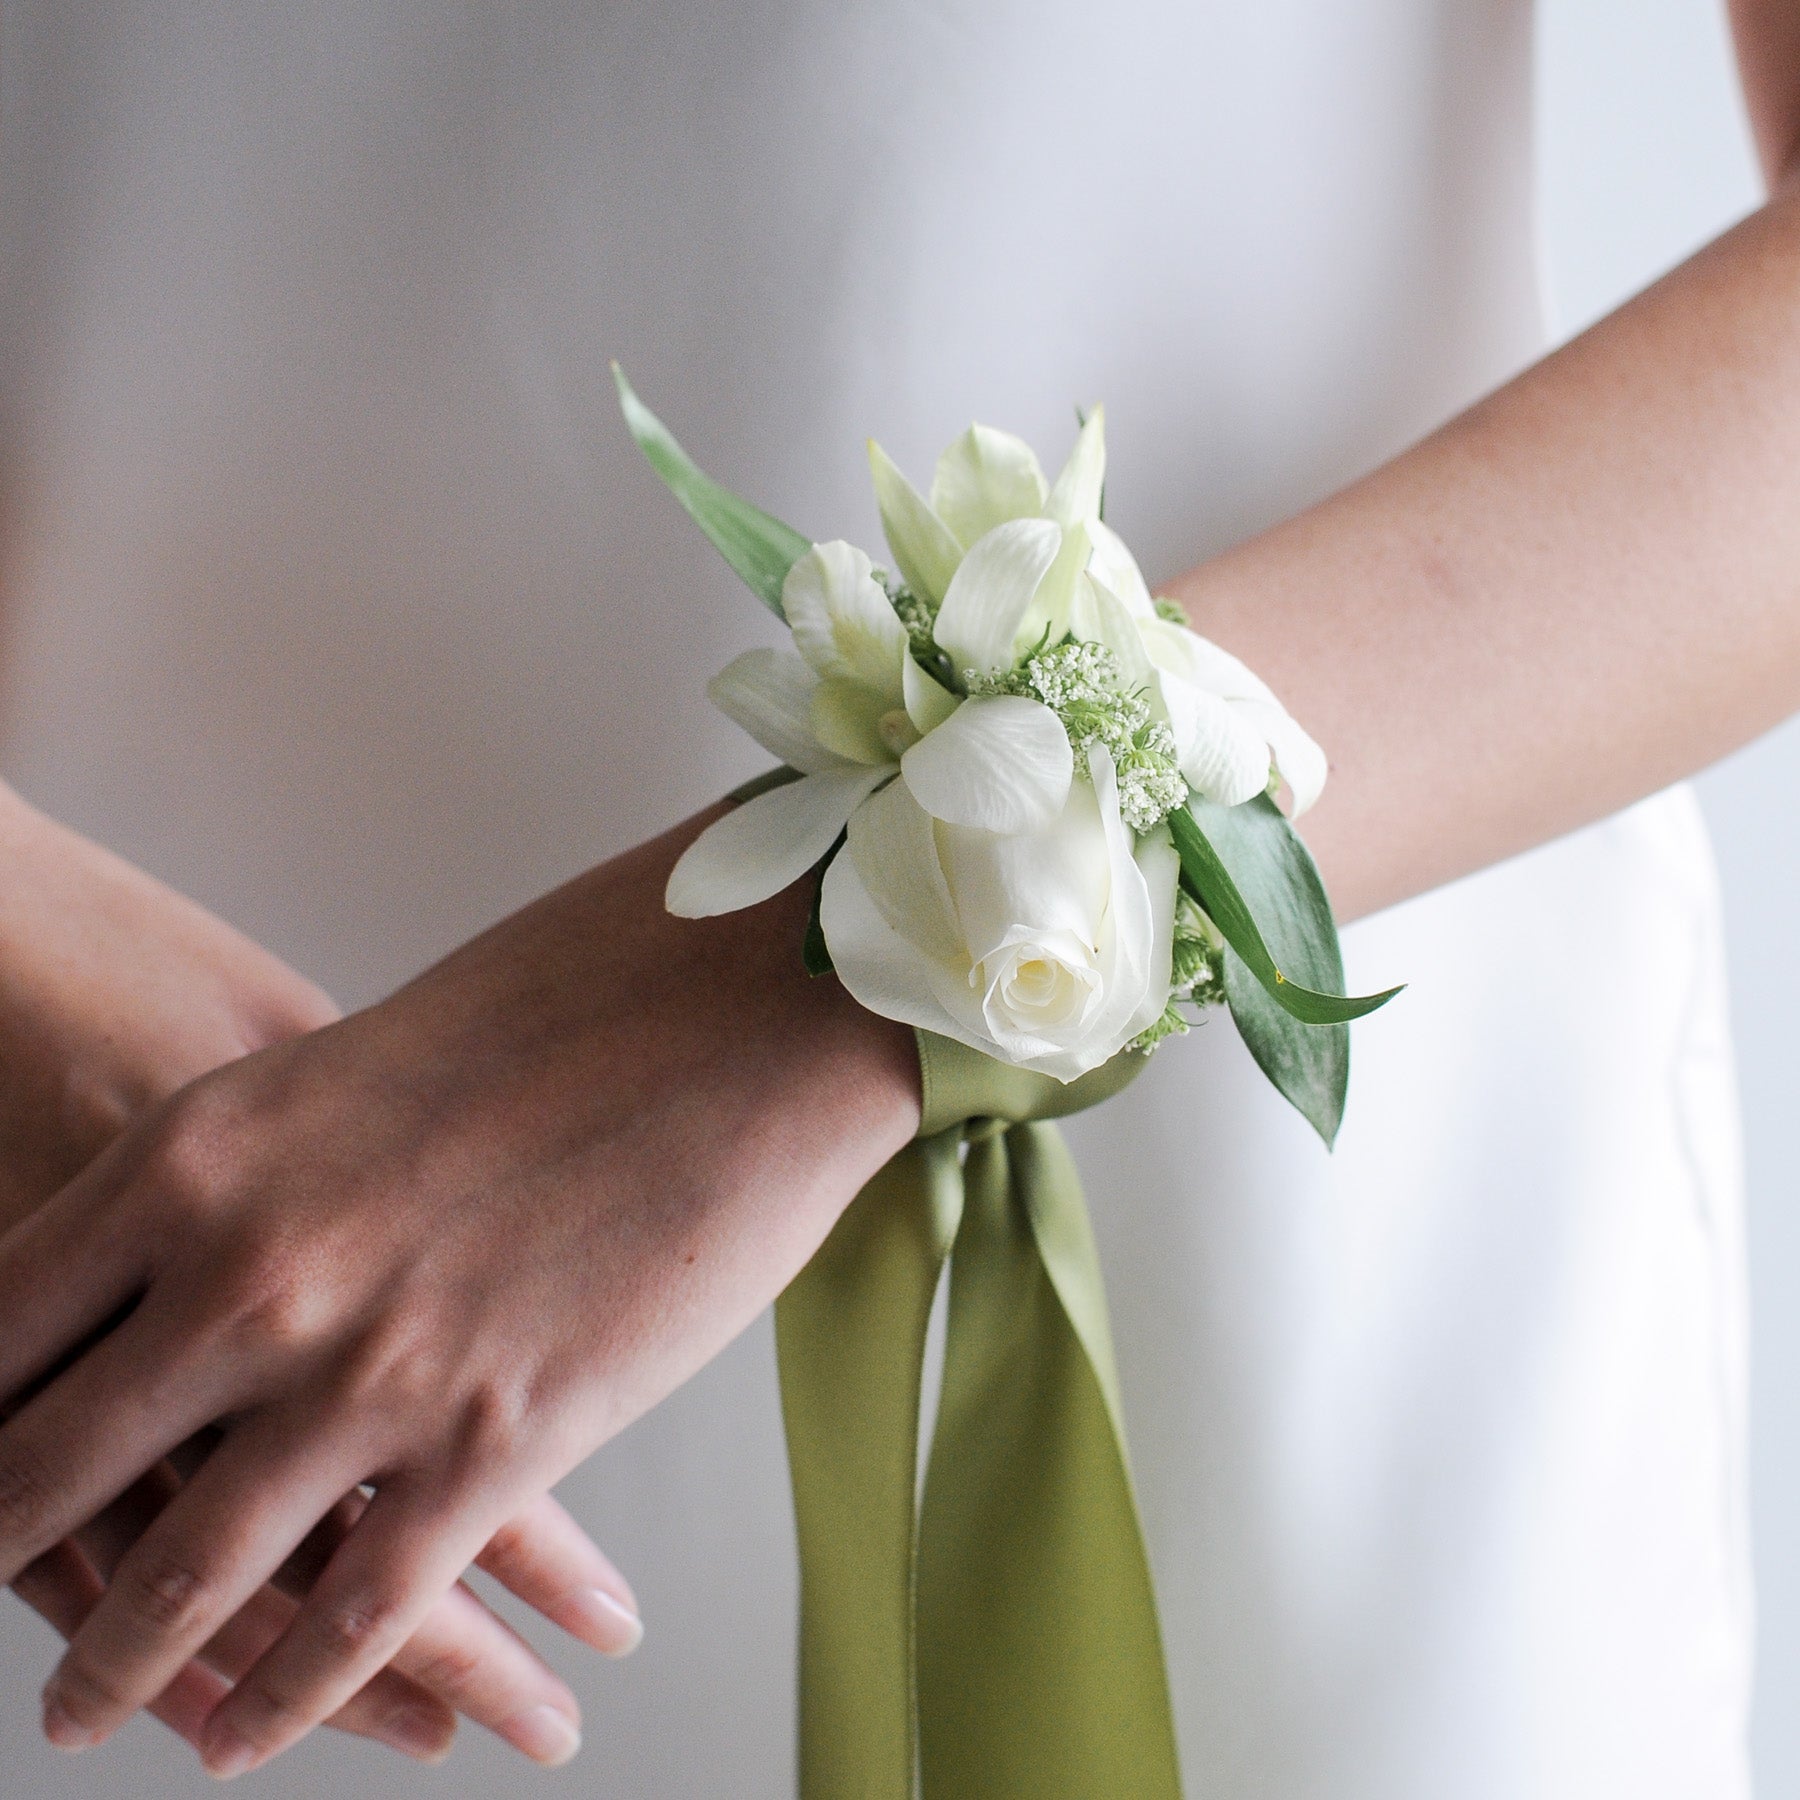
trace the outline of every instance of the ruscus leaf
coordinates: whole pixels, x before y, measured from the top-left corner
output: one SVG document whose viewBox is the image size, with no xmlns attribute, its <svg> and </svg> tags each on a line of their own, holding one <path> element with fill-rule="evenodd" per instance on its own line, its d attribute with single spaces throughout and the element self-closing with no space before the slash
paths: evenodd
<svg viewBox="0 0 1800 1800">
<path fill-rule="evenodd" d="M 617 361 L 611 364 L 625 421 L 647 460 L 728 563 L 778 617 L 783 617 L 782 586 L 794 562 L 813 547 L 808 539 L 712 480 L 696 466 L 662 422 L 638 399 Z"/>
</svg>

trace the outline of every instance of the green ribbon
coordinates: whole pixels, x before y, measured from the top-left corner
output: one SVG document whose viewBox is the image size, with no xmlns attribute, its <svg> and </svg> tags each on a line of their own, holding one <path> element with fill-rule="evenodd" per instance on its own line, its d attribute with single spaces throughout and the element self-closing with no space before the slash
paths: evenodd
<svg viewBox="0 0 1800 1800">
<path fill-rule="evenodd" d="M 1051 1119 L 1105 1099 L 1135 1075 L 1144 1058 L 1129 1053 L 1067 1086 L 920 1032 L 925 1103 L 919 1136 L 866 1186 L 776 1308 L 777 1339 L 800 1551 L 800 1789 L 802 1800 L 1180 1800 L 1176 1750 L 1154 1596 L 1130 1479 L 1101 1274 L 1078 1173 Z M 921 1504 L 917 1460 L 926 1325 L 946 1258 L 950 1274 L 944 1379 Z"/>
</svg>

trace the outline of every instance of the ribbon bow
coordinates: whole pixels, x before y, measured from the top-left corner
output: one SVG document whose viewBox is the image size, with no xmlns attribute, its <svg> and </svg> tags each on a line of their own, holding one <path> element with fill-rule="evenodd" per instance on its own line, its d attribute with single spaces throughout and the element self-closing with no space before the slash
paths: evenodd
<svg viewBox="0 0 1800 1800">
<path fill-rule="evenodd" d="M 865 1187 L 776 1307 L 777 1344 L 800 1549 L 800 1794 L 808 1800 L 1180 1800 L 1176 1750 L 1156 1609 L 1128 1467 L 1102 1278 L 1079 1176 L 1051 1119 L 1106 1099 L 1134 1077 L 1144 1058 L 1126 1053 L 1067 1087 L 921 1031 L 924 1102 L 920 1134 Z M 917 1468 L 926 1325 L 946 1258 L 951 1263 L 943 1386 L 921 1502 Z"/>
</svg>

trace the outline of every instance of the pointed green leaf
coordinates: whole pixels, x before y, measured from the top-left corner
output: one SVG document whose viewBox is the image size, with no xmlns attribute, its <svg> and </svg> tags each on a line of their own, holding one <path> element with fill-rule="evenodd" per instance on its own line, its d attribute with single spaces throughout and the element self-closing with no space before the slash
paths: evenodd
<svg viewBox="0 0 1800 1800">
<path fill-rule="evenodd" d="M 1344 983 L 1338 940 L 1327 894 L 1308 850 L 1273 801 L 1264 796 L 1233 809 L 1193 801 L 1216 858 L 1229 865 L 1239 898 L 1260 917 L 1273 960 L 1310 988 L 1326 994 L 1341 993 Z M 1333 1143 L 1343 1116 L 1349 1073 L 1349 1033 L 1347 1023 L 1305 1024 L 1273 997 L 1294 981 L 1271 990 L 1228 944 L 1225 971 L 1226 998 L 1234 1020 L 1251 1054 L 1275 1087 L 1312 1124 L 1328 1147 Z"/>
<path fill-rule="evenodd" d="M 808 539 L 732 493 L 699 470 L 665 426 L 636 396 L 617 361 L 612 366 L 625 421 L 647 460 L 730 565 L 778 616 L 783 616 L 782 587 L 789 568 L 812 547 Z"/>
<path fill-rule="evenodd" d="M 1194 797 L 1168 820 L 1180 858 L 1184 880 L 1233 948 L 1282 1009 L 1306 1025 L 1345 1023 L 1375 1010 L 1401 991 L 1399 987 L 1359 999 L 1311 988 L 1280 967 L 1265 940 L 1252 905 L 1272 924 L 1284 922 L 1283 940 L 1313 946 L 1313 957 L 1336 956 L 1336 928 L 1324 889 L 1311 860 L 1274 803 L 1265 795 L 1231 809 Z M 1296 975 L 1305 972 L 1295 960 Z"/>
</svg>

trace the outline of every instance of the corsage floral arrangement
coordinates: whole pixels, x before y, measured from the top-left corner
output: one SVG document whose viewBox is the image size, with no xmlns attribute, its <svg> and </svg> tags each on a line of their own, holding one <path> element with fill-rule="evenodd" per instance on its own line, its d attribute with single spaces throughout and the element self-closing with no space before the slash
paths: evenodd
<svg viewBox="0 0 1800 1800">
<path fill-rule="evenodd" d="M 1129 549 L 1105 521 L 1104 417 L 1096 406 L 1053 483 L 1021 439 L 977 423 L 942 452 L 925 496 L 872 440 L 868 452 L 892 569 L 842 539 L 814 544 L 703 475 L 615 369 L 626 420 L 651 464 L 748 585 L 791 629 L 792 647 L 749 650 L 710 683 L 711 699 L 782 764 L 689 847 L 667 885 L 670 911 L 695 918 L 755 905 L 815 869 L 820 877 L 804 955 L 815 974 L 831 969 L 864 1007 L 1063 1082 L 1187 1028 L 1191 1010 L 1222 1002 L 1267 1075 L 1330 1142 L 1342 1117 L 1348 1065 L 1346 1024 L 1392 997 L 1345 998 L 1335 924 L 1314 864 L 1274 799 L 1285 783 L 1296 817 L 1314 803 L 1326 779 L 1326 756 L 1250 668 L 1191 629 L 1178 605 L 1152 596 Z"/>
</svg>

